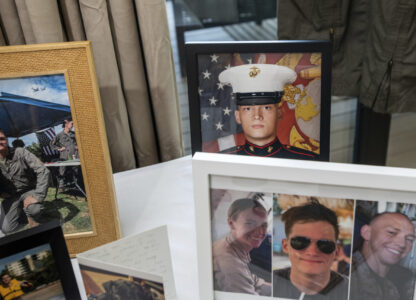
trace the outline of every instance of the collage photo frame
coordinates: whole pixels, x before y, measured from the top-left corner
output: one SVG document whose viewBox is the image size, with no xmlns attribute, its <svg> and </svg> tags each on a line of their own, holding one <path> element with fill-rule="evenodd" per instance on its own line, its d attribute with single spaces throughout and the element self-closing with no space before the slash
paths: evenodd
<svg viewBox="0 0 416 300">
<path fill-rule="evenodd" d="M 414 258 L 415 245 L 416 206 L 414 202 L 416 190 L 413 184 L 416 177 L 416 171 L 409 169 L 317 162 L 305 162 L 287 159 L 243 158 L 233 155 L 224 155 L 209 153 L 196 153 L 193 159 L 194 188 L 200 294 L 200 299 L 206 300 L 239 299 L 299 299 L 311 294 L 321 293 L 328 299 L 356 300 L 373 293 L 366 288 L 369 281 L 374 280 L 372 286 L 377 286 L 376 278 L 368 272 L 373 260 L 387 262 L 389 282 L 395 285 L 388 292 L 398 294 L 404 299 L 413 299 L 415 291 L 414 273 L 416 262 Z M 318 278 L 323 279 L 324 285 L 316 288 L 299 283 L 298 278 Z"/>
</svg>

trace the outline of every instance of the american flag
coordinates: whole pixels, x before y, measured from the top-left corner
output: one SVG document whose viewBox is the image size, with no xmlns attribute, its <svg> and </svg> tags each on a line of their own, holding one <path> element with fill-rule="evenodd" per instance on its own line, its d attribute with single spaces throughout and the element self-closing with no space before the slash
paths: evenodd
<svg viewBox="0 0 416 300">
<path fill-rule="evenodd" d="M 305 78 L 305 76 L 299 76 L 302 70 L 311 68 L 319 68 L 319 78 L 320 76 L 320 63 L 313 60 L 317 58 L 311 53 L 292 54 L 284 53 L 230 53 L 222 54 L 215 53 L 211 54 L 204 54 L 198 55 L 198 89 L 200 108 L 200 115 L 202 135 L 202 151 L 207 152 L 218 152 L 235 146 L 244 144 L 245 138 L 240 125 L 236 123 L 234 112 L 237 107 L 232 94 L 232 87 L 220 83 L 218 77 L 220 73 L 230 67 L 235 66 L 254 63 L 283 65 L 294 69 L 298 74 L 298 79 L 292 84 L 303 90 L 314 78 Z M 277 134 L 280 141 L 284 144 L 295 146 L 319 153 L 319 140 L 310 142 L 311 139 L 300 129 L 296 122 L 295 109 L 287 103 L 283 103 L 283 110 L 285 115 L 282 120 L 279 120 Z M 296 130 L 294 135 L 294 126 Z"/>
<path fill-rule="evenodd" d="M 54 128 L 50 128 L 36 132 L 36 135 L 39 142 L 39 144 L 43 152 L 46 157 L 50 157 L 55 156 L 59 154 L 59 152 L 55 150 L 52 150 L 50 146 L 50 141 L 56 136 Z"/>
</svg>

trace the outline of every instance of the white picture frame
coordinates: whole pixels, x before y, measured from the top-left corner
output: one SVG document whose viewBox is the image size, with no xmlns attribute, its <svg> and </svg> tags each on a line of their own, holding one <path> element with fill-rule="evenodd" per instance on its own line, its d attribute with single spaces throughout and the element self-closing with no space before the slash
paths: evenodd
<svg viewBox="0 0 416 300">
<path fill-rule="evenodd" d="M 283 299 L 287 299 L 269 296 L 261 296 L 238 293 L 214 291 L 211 224 L 210 189 L 216 188 L 265 193 L 278 193 L 324 197 L 375 201 L 380 202 L 384 201 L 402 203 L 416 204 L 416 170 L 412 169 L 335 163 L 254 157 L 243 157 L 239 156 L 197 152 L 194 156 L 192 163 L 194 191 L 199 291 L 199 300 L 222 300 Z"/>
</svg>

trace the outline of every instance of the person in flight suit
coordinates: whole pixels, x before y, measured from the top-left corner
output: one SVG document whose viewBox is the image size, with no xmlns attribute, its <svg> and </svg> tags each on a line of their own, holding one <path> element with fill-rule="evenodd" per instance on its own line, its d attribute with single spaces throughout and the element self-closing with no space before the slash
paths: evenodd
<svg viewBox="0 0 416 300">
<path fill-rule="evenodd" d="M 60 152 L 60 159 L 64 160 L 73 159 L 73 155 L 76 155 L 77 147 L 75 137 L 75 133 L 72 131 L 73 127 L 73 120 L 64 120 L 63 125 L 62 123 L 63 130 L 59 133 L 51 140 L 50 144 L 52 149 Z"/>
<path fill-rule="evenodd" d="M 0 198 L 3 199 L 0 206 L 0 231 L 5 234 L 9 234 L 18 230 L 28 222 L 31 227 L 38 225 L 39 218 L 42 214 L 43 207 L 42 202 L 46 196 L 49 184 L 49 171 L 37 157 L 26 149 L 19 147 L 15 149 L 8 147 L 8 139 L 3 131 L 0 128 Z M 28 218 L 23 220 L 24 215 Z"/>
<path fill-rule="evenodd" d="M 50 145 L 53 150 L 59 151 L 60 155 L 60 160 L 71 160 L 77 157 L 77 146 L 75 137 L 75 133 L 72 131 L 73 127 L 73 120 L 64 120 L 63 125 L 62 123 L 63 130 L 59 133 L 51 140 Z M 65 182 L 64 178 L 68 167 L 64 166 L 59 166 L 59 173 L 58 184 L 59 188 L 63 188 Z"/>
<path fill-rule="evenodd" d="M 315 153 L 295 147 L 281 144 L 277 136 L 277 123 L 279 116 L 279 104 L 284 93 L 282 88 L 296 80 L 296 72 L 287 67 L 270 64 L 249 64 L 229 68 L 219 74 L 219 79 L 221 83 L 231 85 L 236 99 L 238 108 L 235 112 L 235 118 L 237 123 L 241 125 L 246 139 L 245 145 L 237 146 L 222 151 L 222 153 L 257 156 L 289 158 L 297 159 L 316 160 L 317 156 Z"/>
</svg>

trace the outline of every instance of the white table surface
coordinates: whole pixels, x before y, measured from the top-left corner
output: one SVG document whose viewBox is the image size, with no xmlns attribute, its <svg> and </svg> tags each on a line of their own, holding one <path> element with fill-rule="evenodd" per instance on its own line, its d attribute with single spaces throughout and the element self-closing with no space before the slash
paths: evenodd
<svg viewBox="0 0 416 300">
<path fill-rule="evenodd" d="M 169 239 L 177 299 L 184 300 L 194 300 L 198 299 L 197 263 L 192 176 L 192 159 L 190 155 L 182 158 L 151 166 L 118 173 L 114 175 L 114 182 L 123 237 L 135 234 L 164 225 L 168 226 Z M 82 284 L 77 266 L 76 259 L 72 260 L 78 283 Z M 83 287 L 79 288 L 83 298 L 86 299 Z"/>
</svg>

